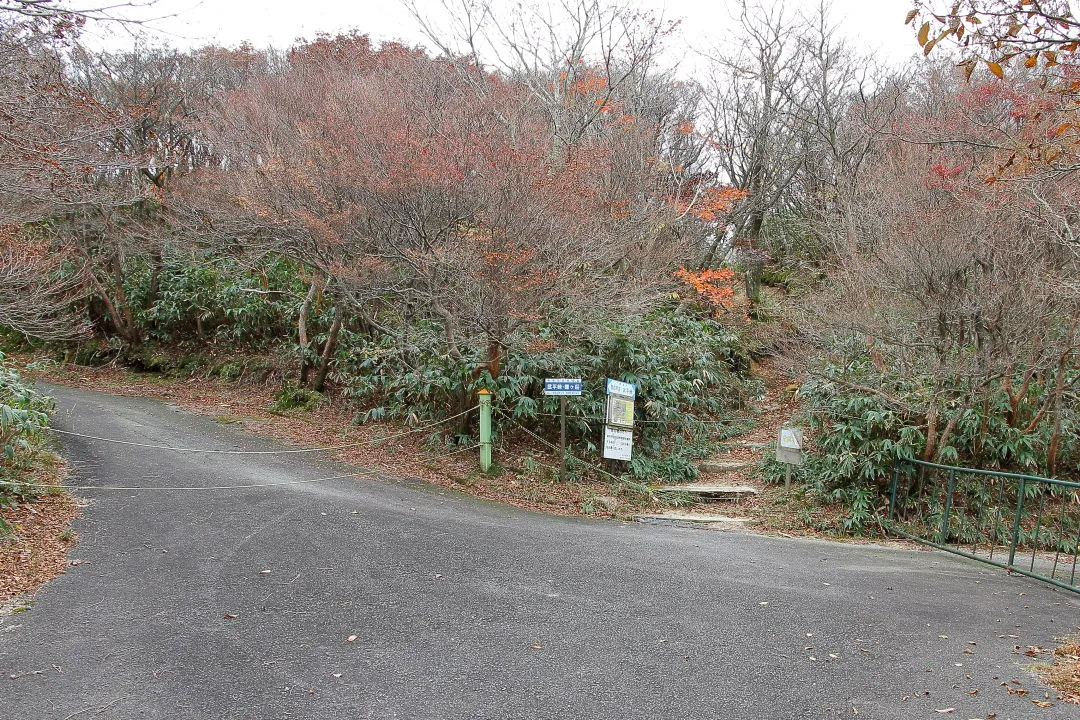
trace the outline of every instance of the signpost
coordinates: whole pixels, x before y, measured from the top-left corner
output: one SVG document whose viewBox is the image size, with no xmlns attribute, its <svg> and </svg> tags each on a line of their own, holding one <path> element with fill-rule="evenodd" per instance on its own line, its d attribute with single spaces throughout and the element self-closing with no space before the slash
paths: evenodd
<svg viewBox="0 0 1080 720">
<path fill-rule="evenodd" d="M 776 453 L 776 460 L 786 465 L 785 488 L 789 488 L 791 479 L 791 466 L 802 466 L 804 461 L 803 448 L 804 437 L 802 428 L 785 426 L 780 429 Z"/>
<path fill-rule="evenodd" d="M 554 378 L 552 379 L 545 379 L 544 394 L 548 396 L 558 396 L 560 400 L 560 470 L 559 475 L 561 483 L 566 481 L 566 396 L 580 396 L 582 392 L 582 379 Z"/>
<path fill-rule="evenodd" d="M 607 396 L 603 442 L 602 458 L 626 461 L 631 461 L 634 417 L 634 404 L 636 396 L 636 385 L 608 378 L 606 386 Z"/>
</svg>

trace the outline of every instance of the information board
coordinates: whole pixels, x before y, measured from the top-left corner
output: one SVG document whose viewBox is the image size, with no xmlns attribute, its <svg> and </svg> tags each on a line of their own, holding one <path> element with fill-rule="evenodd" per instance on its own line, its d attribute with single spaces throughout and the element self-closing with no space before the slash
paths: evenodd
<svg viewBox="0 0 1080 720">
<path fill-rule="evenodd" d="M 605 426 L 602 458 L 627 461 L 632 460 L 632 430 Z"/>
<path fill-rule="evenodd" d="M 612 425 L 623 428 L 632 428 L 634 423 L 634 400 L 618 395 L 609 395 L 607 399 L 607 404 L 606 423 Z"/>
</svg>

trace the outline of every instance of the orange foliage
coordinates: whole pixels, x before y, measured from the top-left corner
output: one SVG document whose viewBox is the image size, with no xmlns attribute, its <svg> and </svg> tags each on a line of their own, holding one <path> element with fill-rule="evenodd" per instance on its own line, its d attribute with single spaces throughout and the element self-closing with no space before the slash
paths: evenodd
<svg viewBox="0 0 1080 720">
<path fill-rule="evenodd" d="M 727 187 L 710 186 L 701 189 L 694 197 L 687 199 L 678 199 L 675 203 L 682 214 L 689 214 L 703 221 L 710 222 L 719 220 L 728 214 L 734 205 L 746 196 L 746 191 L 741 189 Z"/>
<path fill-rule="evenodd" d="M 735 281 L 735 273 L 729 269 L 708 269 L 694 272 L 681 268 L 674 273 L 675 277 L 690 285 L 702 299 L 718 310 L 733 308 L 735 295 L 733 285 Z"/>
<path fill-rule="evenodd" d="M 567 95 L 584 95 L 606 91 L 608 87 L 606 77 L 591 68 L 584 69 L 584 71 L 572 78 L 567 89 Z M 560 73 L 560 80 L 565 83 L 569 78 L 567 72 Z"/>
</svg>

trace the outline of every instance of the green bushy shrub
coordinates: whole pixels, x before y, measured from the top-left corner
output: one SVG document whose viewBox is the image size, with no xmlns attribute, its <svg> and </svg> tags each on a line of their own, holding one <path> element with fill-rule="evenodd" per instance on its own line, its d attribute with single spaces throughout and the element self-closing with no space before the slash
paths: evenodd
<svg viewBox="0 0 1080 720">
<path fill-rule="evenodd" d="M 943 464 L 1039 475 L 1051 475 L 1050 452 L 1056 434 L 1056 477 L 1080 479 L 1080 425 L 1071 399 L 1066 395 L 1056 416 L 1035 412 L 1044 404 L 1049 378 L 1027 384 L 1027 397 L 1013 396 L 1021 412 L 1015 412 L 1003 378 L 990 379 L 975 396 L 962 378 L 950 380 L 913 373 L 887 373 L 865 343 L 839 344 L 830 360 L 823 362 L 798 392 L 803 404 L 803 418 L 813 441 L 804 466 L 794 470 L 793 477 L 803 489 L 822 500 L 844 507 L 838 531 L 858 533 L 874 530 L 877 513 L 886 506 L 895 459 L 927 459 Z M 782 482 L 786 469 L 769 456 L 762 464 L 763 475 L 771 482 Z M 1066 384 L 1071 386 L 1079 370 L 1066 368 Z M 928 496 L 939 490 L 931 484 L 919 489 Z M 1021 387 L 1022 378 L 1011 378 L 1010 388 Z M 926 456 L 933 416 L 933 444 Z"/>
<path fill-rule="evenodd" d="M 472 371 L 483 361 L 479 350 L 462 362 L 445 352 L 443 328 L 431 320 L 411 325 L 406 345 L 400 337 L 345 337 L 335 376 L 347 395 L 366 408 L 360 419 L 396 419 L 443 418 L 471 405 L 476 392 L 483 387 L 491 391 L 497 414 L 496 431 L 512 429 L 516 421 L 552 441 L 557 438 L 559 400 L 542 395 L 545 377 L 579 377 L 585 380 L 582 396 L 568 399 L 568 441 L 576 454 L 596 461 L 603 424 L 606 377 L 637 384 L 635 459 L 627 469 L 637 479 L 693 480 L 697 472 L 693 460 L 707 454 L 718 430 L 713 422 L 739 407 L 759 387 L 748 375 L 750 363 L 743 336 L 684 304 L 672 301 L 635 321 L 599 334 L 595 340 L 569 341 L 544 328 L 506 353 L 499 378 Z"/>
<path fill-rule="evenodd" d="M 0 453 L 0 507 L 9 507 L 18 502 L 30 499 L 40 494 L 39 489 L 31 487 L 26 482 L 26 470 L 36 442 L 47 426 L 49 414 L 53 407 L 52 401 L 31 388 L 0 354 Z M 9 530 L 0 520 L 0 534 L 5 534 Z"/>
</svg>

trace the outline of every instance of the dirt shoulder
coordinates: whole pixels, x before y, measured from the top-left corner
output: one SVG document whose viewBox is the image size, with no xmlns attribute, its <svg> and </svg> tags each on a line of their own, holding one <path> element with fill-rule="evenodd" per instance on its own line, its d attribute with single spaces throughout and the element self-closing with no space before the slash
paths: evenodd
<svg viewBox="0 0 1080 720">
<path fill-rule="evenodd" d="M 67 467 L 59 457 L 48 453 L 40 453 L 32 479 L 36 482 L 58 486 L 57 491 L 48 491 L 36 500 L 0 510 L 0 516 L 11 530 L 11 538 L 0 538 L 0 608 L 18 609 L 19 605 L 10 602 L 32 593 L 45 583 L 63 573 L 68 566 L 67 553 L 77 540 L 70 523 L 78 514 L 78 503 L 72 496 L 58 487 L 67 474 Z"/>
</svg>

